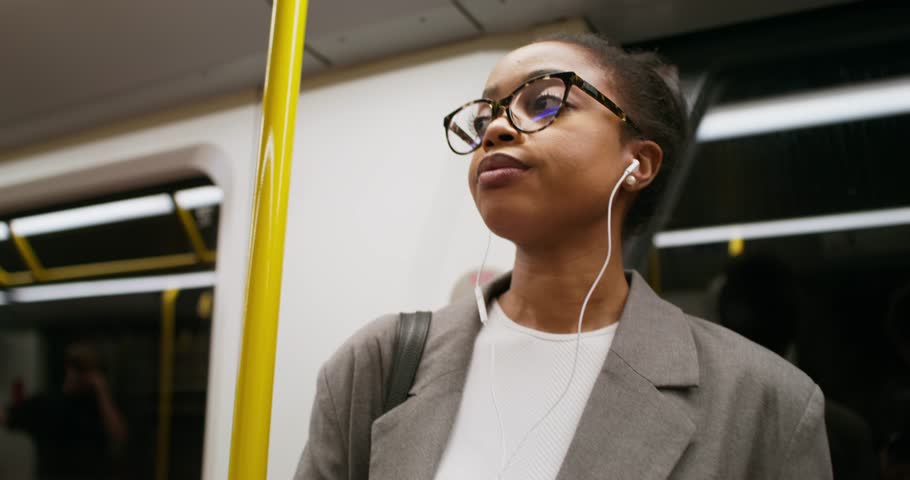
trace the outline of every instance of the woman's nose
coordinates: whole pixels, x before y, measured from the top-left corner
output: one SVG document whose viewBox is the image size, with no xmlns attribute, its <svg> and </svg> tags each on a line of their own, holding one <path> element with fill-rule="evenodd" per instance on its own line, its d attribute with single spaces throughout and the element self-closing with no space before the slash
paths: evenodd
<svg viewBox="0 0 910 480">
<path fill-rule="evenodd" d="M 487 150 L 498 145 L 515 142 L 520 134 L 511 124 L 508 119 L 506 113 L 496 118 L 489 124 L 484 136 L 483 147 Z"/>
</svg>

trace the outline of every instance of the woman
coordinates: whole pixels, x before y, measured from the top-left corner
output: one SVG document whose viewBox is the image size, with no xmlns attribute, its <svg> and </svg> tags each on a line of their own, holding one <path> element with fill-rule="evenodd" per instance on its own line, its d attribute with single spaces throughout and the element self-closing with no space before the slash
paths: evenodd
<svg viewBox="0 0 910 480">
<path fill-rule="evenodd" d="M 690 317 L 656 296 L 638 274 L 622 270 L 622 230 L 634 228 L 649 216 L 659 190 L 686 134 L 685 112 L 681 98 L 662 75 L 666 70 L 654 55 L 631 55 L 590 34 L 546 38 L 511 52 L 491 71 L 482 99 L 465 105 L 444 119 L 449 145 L 457 153 L 471 155 L 468 183 L 479 212 L 492 232 L 515 243 L 517 250 L 513 271 L 488 285 L 476 303 L 470 298 L 435 312 L 422 360 L 408 400 L 383 415 L 382 404 L 391 361 L 397 316 L 382 317 L 356 334 L 329 360 L 320 373 L 309 438 L 297 474 L 298 479 L 645 479 L 831 479 L 821 391 L 809 378 L 781 358 L 716 325 Z"/>
</svg>

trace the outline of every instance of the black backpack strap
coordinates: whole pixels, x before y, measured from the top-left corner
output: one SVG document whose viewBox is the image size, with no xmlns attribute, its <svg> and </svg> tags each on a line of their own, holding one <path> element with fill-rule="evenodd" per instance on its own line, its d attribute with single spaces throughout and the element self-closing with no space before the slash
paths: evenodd
<svg viewBox="0 0 910 480">
<path fill-rule="evenodd" d="M 387 412 L 405 401 L 414 381 L 424 348 L 432 316 L 431 312 L 417 312 L 413 313 L 401 313 L 398 322 L 397 334 L 394 349 L 394 354 L 386 398 L 383 411 Z"/>
</svg>

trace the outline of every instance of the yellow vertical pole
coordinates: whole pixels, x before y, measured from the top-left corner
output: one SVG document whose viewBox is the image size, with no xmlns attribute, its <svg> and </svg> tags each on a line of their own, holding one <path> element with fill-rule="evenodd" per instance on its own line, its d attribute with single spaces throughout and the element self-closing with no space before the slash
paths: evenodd
<svg viewBox="0 0 910 480">
<path fill-rule="evenodd" d="M 740 256 L 744 250 L 744 240 L 740 237 L 736 237 L 730 239 L 728 243 L 728 252 L 729 256 L 734 257 Z"/>
<path fill-rule="evenodd" d="M 178 289 L 170 289 L 162 292 L 162 306 L 160 332 L 159 383 L 159 401 L 155 480 L 167 480 L 169 476 L 171 427 L 172 421 L 173 376 L 174 368 L 174 346 L 176 315 L 176 301 L 179 293 Z"/>
<path fill-rule="evenodd" d="M 273 8 L 271 36 L 262 107 L 263 114 L 253 211 L 250 261 L 248 271 L 244 327 L 236 389 L 229 475 L 230 480 L 266 480 L 272 394 L 288 193 L 306 19 L 307 0 L 275 0 Z"/>
</svg>

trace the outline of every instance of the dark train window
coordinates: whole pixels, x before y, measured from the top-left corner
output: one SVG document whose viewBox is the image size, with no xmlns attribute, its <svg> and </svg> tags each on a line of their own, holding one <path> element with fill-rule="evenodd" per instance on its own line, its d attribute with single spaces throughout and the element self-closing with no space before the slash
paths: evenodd
<svg viewBox="0 0 910 480">
<path fill-rule="evenodd" d="M 883 110 L 832 120 L 710 139 L 699 144 L 681 196 L 664 231 L 655 236 L 651 269 L 665 296 L 689 311 L 725 325 L 789 359 L 820 384 L 828 400 L 826 419 L 836 478 L 875 478 L 897 454 L 903 455 L 910 422 L 910 206 L 910 169 L 905 142 L 910 123 L 910 61 L 881 53 L 852 52 L 846 55 L 742 69 L 724 78 L 725 95 L 716 111 L 741 111 L 747 130 L 763 120 L 750 108 L 770 102 L 782 104 L 778 124 L 789 123 L 792 116 L 807 115 L 811 99 L 830 96 L 835 112 L 847 105 L 858 110 L 868 107 L 841 95 L 863 91 L 869 99 L 886 92 Z M 843 472 L 864 472 L 859 477 Z"/>
<path fill-rule="evenodd" d="M 204 177 L 185 181 L 0 216 L 0 408 L 0 456 L 17 459 L 15 466 L 23 476 L 45 478 L 191 479 L 201 475 L 215 264 L 221 190 Z"/>
</svg>

